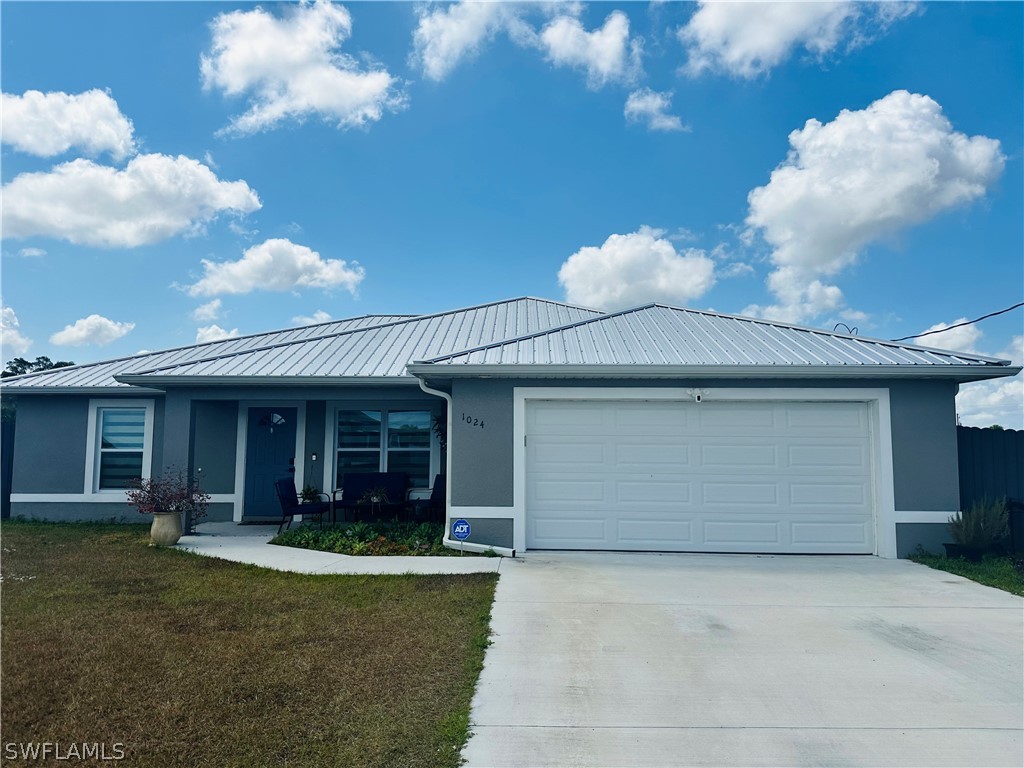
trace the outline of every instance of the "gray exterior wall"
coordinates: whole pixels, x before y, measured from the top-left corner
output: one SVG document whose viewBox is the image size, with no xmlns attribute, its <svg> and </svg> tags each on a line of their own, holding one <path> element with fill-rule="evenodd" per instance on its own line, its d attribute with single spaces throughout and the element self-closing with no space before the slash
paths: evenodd
<svg viewBox="0 0 1024 768">
<path fill-rule="evenodd" d="M 915 553 L 919 547 L 932 554 L 944 554 L 943 543 L 952 541 L 947 523 L 896 523 L 897 558 L 905 558 Z"/>
<path fill-rule="evenodd" d="M 641 380 L 536 380 L 456 379 L 452 382 L 453 420 L 451 497 L 453 506 L 511 507 L 513 503 L 513 391 L 515 387 L 587 387 L 818 388 L 886 388 L 890 394 L 895 508 L 899 511 L 953 511 L 959 508 L 959 494 L 955 408 L 956 383 L 939 380 L 894 381 L 884 380 L 682 380 L 653 382 Z M 935 532 L 925 526 L 902 527 L 901 551 L 912 552 L 918 543 L 931 548 Z M 472 418 L 483 422 L 483 427 L 473 425 Z"/>
<path fill-rule="evenodd" d="M 17 426 L 12 478 L 12 493 L 83 493 L 85 485 L 85 463 L 87 439 L 89 398 L 81 396 L 49 396 L 45 397 L 18 397 Z M 14 508 L 26 505 L 12 505 L 12 516 L 25 513 Z"/>
<path fill-rule="evenodd" d="M 451 524 L 453 519 L 465 519 L 471 525 L 471 534 L 466 542 L 508 548 L 513 548 L 513 525 L 514 521 L 510 518 L 468 518 L 453 518 L 448 520 L 448 535 L 451 539 Z"/>
<path fill-rule="evenodd" d="M 235 489 L 235 474 L 238 419 L 238 401 L 193 401 L 191 415 L 193 436 L 192 441 L 192 456 L 190 467 L 202 488 L 208 493 L 233 493 Z"/>
<path fill-rule="evenodd" d="M 443 412 L 444 401 L 421 391 L 417 385 L 388 386 L 288 387 L 212 387 L 171 389 L 165 396 L 143 395 L 155 401 L 152 464 L 154 475 L 171 468 L 185 470 L 199 478 L 204 491 L 214 494 L 234 493 L 239 401 L 272 401 L 306 402 L 305 455 L 302 460 L 305 482 L 331 489 L 331 478 L 324 484 L 325 473 L 333 467 L 333 455 L 325 454 L 327 401 L 341 403 L 357 408 L 405 405 Z M 20 395 L 18 406 L 18 429 L 15 441 L 11 491 L 16 494 L 82 494 L 85 487 L 85 464 L 90 399 L 124 399 L 129 403 L 133 396 L 120 390 L 108 394 Z M 110 520 L 139 521 L 139 515 L 121 503 L 65 502 L 18 502 L 12 505 L 11 515 L 59 521 Z M 208 521 L 232 520 L 232 505 L 220 503 L 210 505 Z"/>
<path fill-rule="evenodd" d="M 139 514 L 135 509 L 122 502 L 81 503 L 61 502 L 12 502 L 12 517 L 60 522 L 82 522 L 87 521 L 129 523 L 148 523 L 152 517 Z"/>
</svg>

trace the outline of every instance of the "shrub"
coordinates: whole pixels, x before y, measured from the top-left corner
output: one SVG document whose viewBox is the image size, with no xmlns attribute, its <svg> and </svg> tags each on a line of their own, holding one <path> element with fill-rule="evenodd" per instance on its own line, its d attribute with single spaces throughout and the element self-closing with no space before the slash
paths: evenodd
<svg viewBox="0 0 1024 768">
<path fill-rule="evenodd" d="M 182 516 L 188 532 L 194 532 L 195 526 L 207 513 L 211 496 L 200 489 L 192 478 L 186 476 L 182 471 L 172 468 L 160 477 L 139 479 L 127 493 L 128 505 L 135 506 L 140 514 L 177 513 Z"/>
<path fill-rule="evenodd" d="M 275 538 L 271 543 L 358 556 L 405 555 L 448 555 L 459 554 L 443 546 L 442 541 L 444 526 L 439 523 L 387 522 L 356 522 L 346 525 L 321 530 L 310 526 L 304 526 L 286 531 Z"/>
<path fill-rule="evenodd" d="M 974 502 L 966 512 L 959 511 L 949 519 L 949 528 L 955 543 L 967 549 L 978 551 L 990 551 L 1003 545 L 1009 537 L 1008 512 L 1005 498 L 992 501 L 985 498 Z"/>
</svg>

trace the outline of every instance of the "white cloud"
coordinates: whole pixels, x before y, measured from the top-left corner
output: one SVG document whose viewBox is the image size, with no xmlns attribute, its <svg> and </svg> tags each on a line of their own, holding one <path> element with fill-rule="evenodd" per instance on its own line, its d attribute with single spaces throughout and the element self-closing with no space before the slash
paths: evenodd
<svg viewBox="0 0 1024 768">
<path fill-rule="evenodd" d="M 1014 429 L 1024 429 L 1024 379 L 1020 373 L 1012 378 L 962 384 L 956 399 L 957 412 L 961 423 L 967 426 L 985 427 L 995 424 Z M 1012 360 L 1015 366 L 1024 363 L 1024 336 L 1013 336 L 1009 348 L 1000 353 L 995 357 Z"/>
<path fill-rule="evenodd" d="M 32 340 L 23 335 L 20 331 L 20 324 L 15 312 L 12 308 L 0 305 L 0 346 L 3 360 L 8 360 L 13 357 L 17 357 L 25 354 L 32 344 Z"/>
<path fill-rule="evenodd" d="M 21 174 L 3 187 L 3 227 L 5 237 L 22 238 L 37 235 L 63 239 L 76 244 L 128 248 L 153 243 L 184 232 L 195 231 L 222 212 L 248 213 L 262 207 L 258 196 L 244 181 L 222 182 L 209 168 L 188 157 L 148 154 L 135 156 L 123 170 L 99 165 L 83 158 L 59 165 L 49 172 Z"/>
<path fill-rule="evenodd" d="M 240 260 L 229 262 L 202 261 L 205 274 L 198 282 L 188 287 L 188 293 L 193 296 L 212 296 L 220 294 L 244 294 L 255 290 L 288 291 L 309 287 L 324 288 L 343 287 L 354 295 L 357 287 L 365 275 L 365 270 L 354 262 L 351 267 L 346 261 L 338 259 L 323 259 L 320 254 L 305 246 L 296 244 L 286 239 L 270 239 L 265 242 L 247 249 Z"/>
<path fill-rule="evenodd" d="M 977 352 L 977 346 L 982 336 L 982 331 L 975 325 L 968 325 L 946 330 L 950 326 L 966 322 L 968 318 L 962 317 L 948 324 L 940 322 L 927 328 L 923 333 L 928 333 L 928 335 L 914 338 L 911 343 L 923 346 L 962 352 Z"/>
<path fill-rule="evenodd" d="M 50 342 L 57 345 L 70 346 L 96 345 L 101 346 L 108 344 L 124 336 L 134 328 L 136 324 L 129 322 L 116 322 L 95 313 L 85 318 L 80 319 L 50 337 Z"/>
<path fill-rule="evenodd" d="M 949 209 L 979 199 L 1000 176 L 1005 160 L 998 141 L 982 136 L 969 137 L 953 129 L 938 103 L 926 96 L 896 90 L 862 110 L 843 110 L 832 122 L 824 124 L 813 118 L 789 136 L 791 149 L 787 157 L 772 173 L 769 184 L 750 191 L 747 226 L 760 233 L 773 249 L 771 259 L 775 267 L 767 282 L 781 304 L 757 310 L 766 316 L 797 321 L 843 305 L 840 288 L 820 282 L 820 278 L 834 275 L 855 262 L 862 248 L 928 220 Z"/>
<path fill-rule="evenodd" d="M 197 307 L 192 313 L 192 319 L 198 322 L 209 322 L 218 319 L 221 313 L 222 303 L 221 299 L 218 298 Z"/>
<path fill-rule="evenodd" d="M 18 251 L 18 256 L 22 257 L 33 258 L 41 257 L 47 255 L 47 251 L 43 249 L 34 247 L 29 247 L 27 248 L 23 248 Z"/>
<path fill-rule="evenodd" d="M 0 111 L 3 115 L 2 130 L 2 141 L 20 151 L 39 156 L 47 157 L 61 154 L 73 148 L 79 148 L 94 156 L 107 151 L 116 160 L 121 160 L 136 151 L 132 122 L 122 114 L 115 100 L 105 91 L 94 89 L 80 94 L 69 94 L 62 92 L 44 93 L 31 89 L 22 95 L 4 94 L 0 97 Z"/>
<path fill-rule="evenodd" d="M 237 337 L 240 331 L 236 328 L 230 330 L 226 330 L 215 324 L 212 324 L 204 327 L 198 327 L 196 335 L 196 343 L 204 343 Z"/>
<path fill-rule="evenodd" d="M 352 56 L 340 52 L 339 47 L 352 34 L 351 16 L 345 8 L 323 0 L 284 8 L 284 17 L 278 18 L 258 7 L 250 11 L 238 10 L 218 15 L 211 24 L 213 38 L 210 51 L 201 57 L 201 73 L 205 89 L 217 89 L 229 96 L 249 96 L 250 110 L 232 120 L 226 131 L 237 134 L 249 134 L 271 128 L 286 120 L 301 120 L 310 116 L 319 116 L 344 128 L 363 125 L 380 120 L 384 111 L 401 109 L 406 101 L 395 79 L 386 69 L 375 66 L 363 70 Z"/>
<path fill-rule="evenodd" d="M 310 325 L 323 323 L 331 321 L 333 319 L 331 315 L 325 311 L 321 310 L 316 310 L 312 316 L 297 316 L 292 318 L 292 322 L 293 322 L 299 325 Z"/>
<path fill-rule="evenodd" d="M 796 48 L 803 48 L 814 57 L 821 58 L 833 51 L 845 40 L 849 49 L 868 43 L 893 23 L 916 12 L 918 4 L 911 2 L 854 3 L 847 0 L 836 2 L 716 2 L 701 0 L 700 6 L 688 23 L 676 32 L 689 53 L 685 71 L 693 76 L 709 71 L 721 71 L 734 76 L 750 78 L 763 74 L 790 57 Z"/>
<path fill-rule="evenodd" d="M 536 33 L 519 17 L 519 7 L 507 3 L 491 2 L 460 2 L 441 7 L 420 6 L 419 22 L 413 36 L 412 65 L 420 67 L 428 78 L 437 81 L 443 80 L 463 60 L 477 55 L 483 43 L 490 41 L 500 32 L 506 32 L 515 40 L 524 43 L 535 39 Z"/>
<path fill-rule="evenodd" d="M 636 232 L 624 235 L 613 234 L 599 247 L 584 247 L 569 257 L 559 270 L 558 279 L 565 291 L 568 302 L 603 309 L 617 309 L 655 301 L 678 303 L 698 298 L 707 292 L 715 283 L 714 263 L 702 250 L 689 249 L 680 254 L 661 230 L 643 226 Z"/>
<path fill-rule="evenodd" d="M 668 113 L 671 108 L 672 92 L 657 92 L 647 88 L 643 88 L 629 94 L 625 106 L 624 113 L 628 122 L 645 122 L 649 130 L 656 131 L 683 131 L 687 130 L 679 117 Z"/>
<path fill-rule="evenodd" d="M 641 68 L 642 39 L 629 37 L 629 19 L 622 11 L 613 11 L 606 19 L 603 26 L 590 32 L 586 31 L 579 20 L 573 16 L 561 15 L 549 22 L 540 33 L 540 44 L 551 62 L 559 66 L 568 66 L 585 70 L 587 74 L 589 87 L 596 89 L 610 82 L 630 83 L 637 77 Z"/>
</svg>

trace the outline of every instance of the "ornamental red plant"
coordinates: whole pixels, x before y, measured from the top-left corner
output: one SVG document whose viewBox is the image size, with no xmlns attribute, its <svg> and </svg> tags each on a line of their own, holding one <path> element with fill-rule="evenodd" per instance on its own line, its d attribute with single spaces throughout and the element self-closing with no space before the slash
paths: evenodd
<svg viewBox="0 0 1024 768">
<path fill-rule="evenodd" d="M 209 494 L 201 490 L 191 478 L 187 478 L 181 471 L 172 469 L 161 477 L 141 479 L 135 482 L 134 487 L 127 491 L 127 502 L 142 514 L 175 513 L 184 514 L 188 530 L 193 530 L 196 523 L 205 516 L 211 498 Z"/>
</svg>

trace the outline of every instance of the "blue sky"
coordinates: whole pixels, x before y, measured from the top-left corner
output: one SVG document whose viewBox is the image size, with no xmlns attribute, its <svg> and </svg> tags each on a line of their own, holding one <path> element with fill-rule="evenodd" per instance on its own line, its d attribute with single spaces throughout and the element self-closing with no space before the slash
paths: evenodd
<svg viewBox="0 0 1024 768">
<path fill-rule="evenodd" d="M 831 329 L 839 321 L 867 336 L 896 339 L 1008 307 L 1024 294 L 1024 82 L 1024 5 L 1019 3 L 575 4 L 13 3 L 1 9 L 3 108 L 2 354 L 85 362 L 302 323 L 302 319 L 435 311 L 520 295 L 534 295 L 611 309 L 652 301 L 763 316 Z M 926 338 L 930 345 L 1021 359 L 1022 310 Z M 957 404 L 964 422 L 1024 427 L 1024 385 L 1017 379 L 966 386 Z"/>
</svg>

